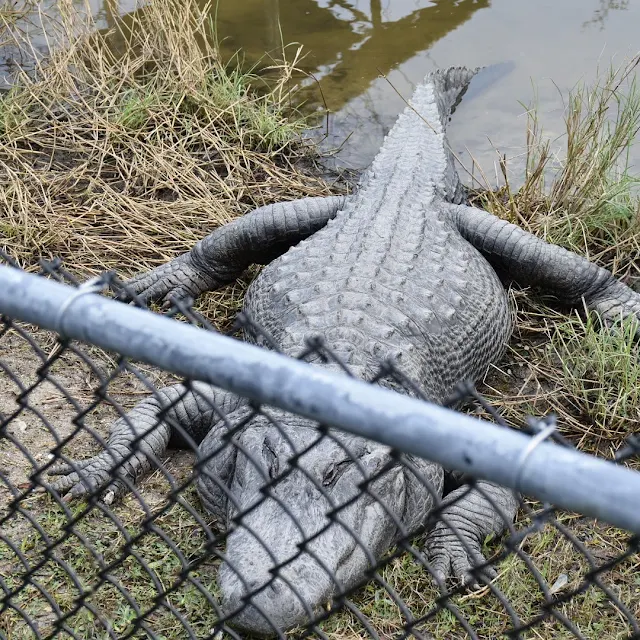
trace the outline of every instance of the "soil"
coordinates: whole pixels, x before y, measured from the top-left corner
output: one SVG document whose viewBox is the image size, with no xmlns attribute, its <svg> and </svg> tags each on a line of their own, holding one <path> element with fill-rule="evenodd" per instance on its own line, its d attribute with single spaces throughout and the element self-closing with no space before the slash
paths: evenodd
<svg viewBox="0 0 640 640">
<path fill-rule="evenodd" d="M 0 338 L 0 419 L 8 421 L 4 438 L 0 439 L 0 505 L 7 504 L 12 494 L 16 496 L 33 485 L 30 479 L 34 472 L 51 462 L 54 456 L 53 451 L 57 444 L 70 437 L 62 452 L 76 460 L 84 460 L 102 449 L 98 437 L 107 439 L 111 423 L 119 416 L 114 406 L 98 400 L 96 393 L 101 384 L 101 379 L 110 375 L 116 369 L 116 361 L 106 353 L 98 349 L 74 343 L 59 355 L 47 371 L 42 370 L 43 363 L 57 348 L 58 344 L 51 333 L 24 326 L 18 329 L 11 329 Z M 132 373 L 124 372 L 117 375 L 108 385 L 109 397 L 126 411 L 150 392 L 142 380 Z M 192 453 L 175 451 L 171 453 L 167 462 L 169 471 L 183 477 L 189 472 Z M 165 373 L 146 368 L 140 369 L 141 375 L 158 388 L 177 380 Z M 83 417 L 84 429 L 73 422 L 87 410 L 87 415 Z M 147 495 L 145 491 L 145 497 L 151 503 L 161 500 L 162 496 Z M 143 491 L 147 482 L 141 480 Z M 174 457 L 179 464 L 171 464 Z"/>
</svg>

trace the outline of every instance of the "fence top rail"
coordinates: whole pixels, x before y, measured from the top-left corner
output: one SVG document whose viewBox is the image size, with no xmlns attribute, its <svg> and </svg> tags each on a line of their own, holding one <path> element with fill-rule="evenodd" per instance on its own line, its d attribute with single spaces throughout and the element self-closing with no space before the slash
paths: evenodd
<svg viewBox="0 0 640 640">
<path fill-rule="evenodd" d="M 640 535 L 640 473 L 598 458 L 444 408 L 301 362 L 289 357 L 135 307 L 13 268 L 0 265 L 0 313 L 16 320 L 28 322 L 57 333 L 150 364 L 192 380 L 203 381 L 261 403 L 277 407 L 383 443 L 405 453 L 417 455 L 481 479 L 489 480 L 552 504 L 609 522 Z"/>
</svg>

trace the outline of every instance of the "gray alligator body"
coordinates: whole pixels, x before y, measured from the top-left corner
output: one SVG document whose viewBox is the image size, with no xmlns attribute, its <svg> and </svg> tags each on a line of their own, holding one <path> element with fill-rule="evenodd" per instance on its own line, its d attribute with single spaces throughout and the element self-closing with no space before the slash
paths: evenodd
<svg viewBox="0 0 640 640">
<path fill-rule="evenodd" d="M 390 355 L 432 402 L 442 403 L 462 379 L 476 380 L 501 356 L 513 326 L 506 295 L 493 267 L 499 267 L 517 281 L 544 287 L 565 303 L 576 304 L 582 300 L 609 321 L 640 314 L 640 296 L 615 280 L 608 272 L 571 253 L 548 244 L 483 211 L 462 205 L 463 193 L 443 136 L 446 122 L 474 72 L 457 68 L 429 75 L 393 128 L 353 197 L 309 199 L 263 207 L 210 234 L 189 253 L 129 283 L 132 289 L 147 298 L 200 294 L 234 280 L 252 261 L 267 265 L 248 290 L 243 307 L 250 317 L 267 330 L 284 354 L 298 355 L 306 337 L 321 336 L 357 377 L 370 378 L 381 360 Z M 234 438 L 235 446 L 222 446 L 227 427 L 210 405 L 214 401 L 233 425 L 250 414 L 242 399 L 200 383 L 190 390 L 172 386 L 140 404 L 114 426 L 107 451 L 84 463 L 82 475 L 67 468 L 54 487 L 77 495 L 110 482 L 114 459 L 123 459 L 134 436 L 155 427 L 162 404 L 177 401 L 167 414 L 200 442 L 200 457 L 210 457 L 199 478 L 199 491 L 205 507 L 226 523 L 262 498 L 260 488 L 268 478 L 284 477 L 230 534 L 219 578 L 224 612 L 240 611 L 233 622 L 248 631 L 268 635 L 302 622 L 336 593 L 361 580 L 372 558 L 378 558 L 402 532 L 409 532 L 423 524 L 443 490 L 444 472 L 437 464 L 413 459 L 413 470 L 392 461 L 386 447 L 357 437 L 333 433 L 300 457 L 297 468 L 286 473 L 289 458 L 318 439 L 318 433 L 306 419 L 270 410 L 283 429 L 276 428 L 263 416 L 254 417 Z M 468 578 L 471 567 L 482 562 L 481 545 L 486 534 L 501 531 L 514 517 L 517 502 L 509 491 L 482 481 L 476 490 L 459 489 L 447 496 L 446 518 L 458 536 L 440 520 L 428 536 L 427 549 L 435 577 Z M 172 433 L 165 422 L 142 440 L 140 451 L 122 467 L 132 477 L 151 466 L 144 452 L 160 457 Z M 390 468 L 330 523 L 325 513 L 358 493 L 357 484 L 386 465 Z M 269 569 L 286 561 L 275 580 Z M 298 544 L 314 535 L 313 541 L 300 551 Z M 314 365 L 333 368 L 317 360 Z"/>
</svg>

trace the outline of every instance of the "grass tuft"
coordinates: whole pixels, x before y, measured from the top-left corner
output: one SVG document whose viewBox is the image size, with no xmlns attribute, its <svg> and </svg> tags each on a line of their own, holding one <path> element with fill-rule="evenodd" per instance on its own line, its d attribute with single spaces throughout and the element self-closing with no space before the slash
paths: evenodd
<svg viewBox="0 0 640 640">
<path fill-rule="evenodd" d="M 505 187 L 476 193 L 474 199 L 477 204 L 545 239 L 591 259 L 631 286 L 640 284 L 640 201 L 638 197 L 639 179 L 628 170 L 629 151 L 640 128 L 640 94 L 635 77 L 640 55 L 621 66 L 599 74 L 593 85 L 579 85 L 570 93 L 566 105 L 565 156 L 561 159 L 553 157 L 536 110 L 528 109 L 526 174 L 522 188 L 511 189 L 507 178 Z M 491 400 L 499 404 L 515 424 L 522 424 L 526 413 L 558 412 L 561 429 L 585 448 L 595 450 L 605 441 L 610 446 L 619 445 L 625 435 L 637 430 L 640 400 L 636 391 L 638 352 L 627 328 L 617 335 L 601 329 L 593 319 L 567 315 L 567 310 L 554 307 L 554 301 L 525 293 L 516 287 L 512 291 L 517 307 L 516 339 L 512 343 L 508 357 L 487 379 Z M 502 166 L 505 179 L 509 174 L 503 161 Z"/>
<path fill-rule="evenodd" d="M 552 402 L 555 410 L 562 413 L 564 420 L 564 429 L 581 435 L 581 441 L 586 447 L 605 440 L 620 443 L 628 434 L 640 430 L 640 353 L 635 335 L 635 323 L 627 322 L 615 333 L 603 330 L 593 316 L 588 315 L 586 319 L 576 316 L 554 325 L 547 351 L 547 358 L 542 361 L 549 378 L 555 381 L 557 389 Z"/>
<path fill-rule="evenodd" d="M 51 31 L 58 34 L 49 60 L 38 64 L 34 77 L 23 75 L 19 85 L 0 100 L 0 227 L 6 232 L 0 245 L 28 269 L 40 258 L 62 258 L 67 268 L 83 279 L 113 268 L 124 277 L 155 266 L 189 249 L 201 236 L 255 207 L 281 200 L 330 193 L 330 187 L 306 169 L 313 160 L 312 147 L 299 136 L 308 124 L 291 106 L 291 77 L 299 55 L 270 67 L 271 81 L 223 63 L 218 55 L 207 6 L 199 8 L 194 1 L 158 0 L 121 20 L 109 33 L 98 33 L 88 21 L 64 1 L 58 3 L 63 28 Z M 199 306 L 223 326 L 237 308 L 237 293 L 232 289 L 206 297 Z M 22 44 L 17 34 L 14 46 Z"/>
<path fill-rule="evenodd" d="M 640 209 L 636 195 L 640 179 L 627 171 L 628 153 L 640 128 L 640 94 L 635 75 L 640 59 L 638 55 L 624 65 L 599 73 L 593 85 L 580 84 L 570 92 L 566 106 L 565 156 L 557 159 L 552 153 L 550 141 L 545 137 L 536 108 L 527 108 L 526 169 L 523 186 L 518 191 L 511 188 L 507 178 L 505 187 L 496 190 L 486 189 L 476 195 L 476 203 L 497 215 L 517 224 L 548 241 L 587 256 L 615 272 L 630 268 L 640 275 L 640 265 L 632 264 L 640 246 Z M 506 161 L 501 160 L 502 173 L 507 177 Z"/>
</svg>

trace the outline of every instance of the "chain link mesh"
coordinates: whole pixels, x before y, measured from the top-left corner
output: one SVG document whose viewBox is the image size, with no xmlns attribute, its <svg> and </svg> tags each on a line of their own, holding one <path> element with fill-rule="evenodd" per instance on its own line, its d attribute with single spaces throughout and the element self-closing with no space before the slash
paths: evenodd
<svg viewBox="0 0 640 640">
<path fill-rule="evenodd" d="M 242 411 L 227 396 L 215 403 L 197 384 L 90 346 L 85 346 L 2 316 L 0 338 L 0 638 L 240 638 L 248 635 L 234 624 L 252 606 L 264 624 L 264 634 L 282 637 L 360 638 L 640 638 L 639 539 L 601 523 L 520 496 L 516 524 L 506 521 L 506 534 L 480 541 L 485 559 L 476 557 L 469 586 L 458 580 L 438 581 L 425 541 L 436 523 L 447 521 L 443 489 L 414 457 L 390 451 L 381 466 L 367 467 L 350 440 L 326 425 L 316 424 L 313 436 L 300 447 L 281 423 L 281 413 L 246 402 Z M 140 453 L 140 438 L 134 438 L 130 452 L 114 462 L 107 484 L 91 487 L 82 500 L 71 500 L 68 492 L 52 488 L 49 473 L 61 463 L 69 464 L 83 478 L 82 461 L 105 449 L 111 423 L 152 393 L 164 404 L 159 419 L 171 423 L 171 413 L 191 391 L 201 412 L 213 412 L 226 431 L 216 452 L 199 453 L 196 438 L 175 423 L 172 454 L 157 456 L 145 448 L 151 473 L 134 484 L 122 471 Z M 296 554 L 281 558 L 253 531 L 262 548 L 241 570 L 226 540 L 244 527 L 251 536 L 251 516 L 267 501 L 278 502 L 281 519 L 270 524 L 278 537 L 296 529 Z M 250 461 L 261 480 L 249 504 L 236 505 L 229 523 L 222 520 L 200 501 L 194 486 L 203 476 L 231 501 L 228 469 L 210 462 L 225 459 Z M 380 490 L 397 468 L 424 486 L 435 502 L 428 519 L 410 530 L 398 519 L 397 496 Z M 367 556 L 366 569 L 354 583 L 324 564 L 317 552 L 329 531 L 338 528 L 353 540 L 351 552 Z M 396 532 L 392 545 L 373 556 L 366 542 L 367 533 L 349 526 L 344 515 L 365 501 L 381 521 L 393 521 Z M 278 490 L 288 479 L 301 486 L 312 486 L 317 504 L 324 505 L 323 526 L 313 531 L 295 515 Z M 330 588 L 319 607 L 309 608 L 306 593 L 312 586 L 291 580 L 291 566 L 309 556 L 330 577 Z M 240 435 L 255 424 L 279 430 L 289 450 L 260 452 L 276 463 L 266 469 Z M 508 428 L 500 414 L 472 385 L 463 385 L 448 404 L 474 411 Z M 331 474 L 320 482 L 304 461 L 307 453 L 324 446 L 344 452 Z M 421 389 L 386 360 L 370 383 L 399 388 L 419 398 Z M 290 630 L 259 606 L 273 596 L 294 610 L 304 609 L 304 622 Z M 245 584 L 235 606 L 223 603 L 218 576 L 223 564 Z M 349 374 L 348 368 L 318 336 L 301 347 L 299 357 L 333 362 Z M 346 500 L 337 505 L 330 491 L 349 465 L 358 467 L 360 478 Z M 523 428 L 570 447 L 550 419 L 529 419 Z M 450 473 L 443 488 L 466 487 L 457 497 L 460 501 L 473 490 L 493 500 L 474 479 Z M 169 314 L 210 330 L 212 326 L 186 302 L 176 302 Z M 235 327 L 277 349 L 268 336 L 246 315 L 240 314 Z M 76 280 L 56 262 L 41 262 L 41 274 L 77 286 Z M 640 438 L 632 435 L 617 453 L 616 461 L 624 464 L 640 452 Z M 248 566 L 256 570 L 269 557 L 270 578 L 247 584 Z M 113 273 L 100 280 L 117 296 L 123 287 Z M 182 381 L 182 393 L 169 395 L 162 389 Z"/>
</svg>

